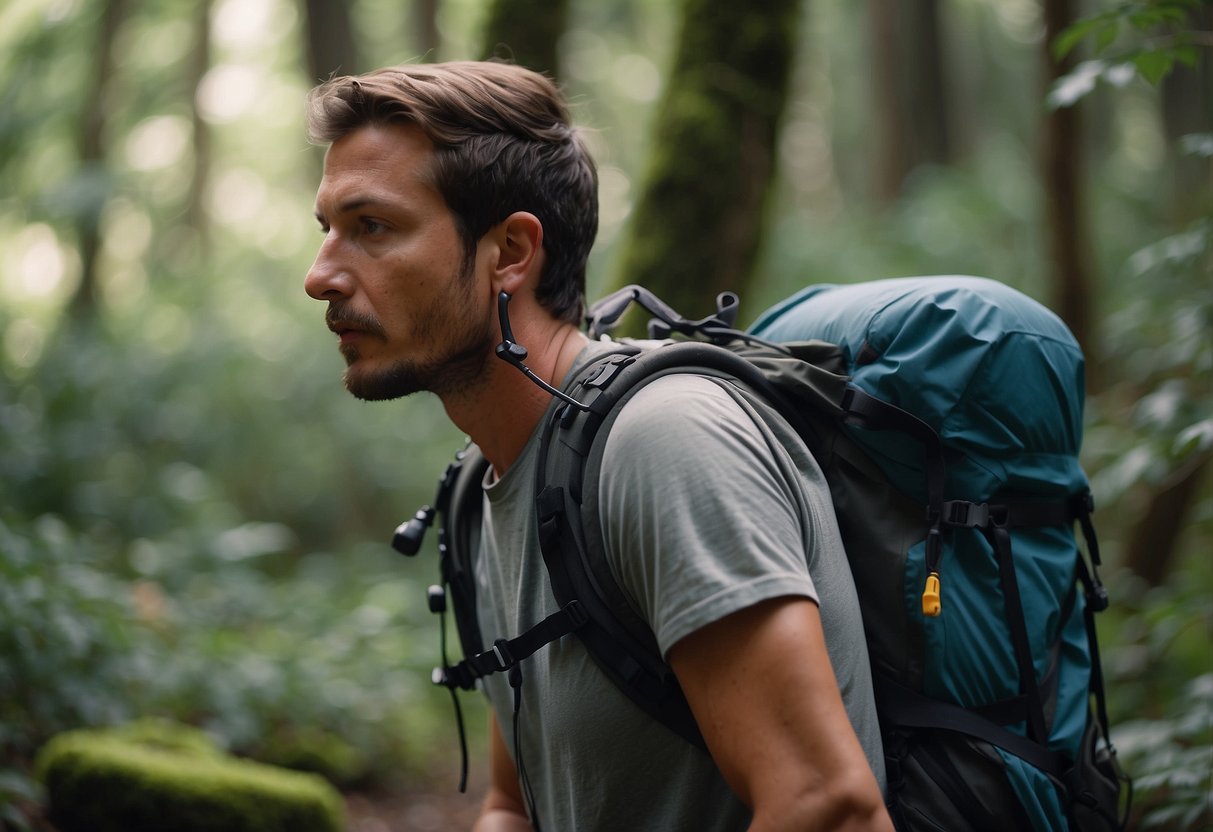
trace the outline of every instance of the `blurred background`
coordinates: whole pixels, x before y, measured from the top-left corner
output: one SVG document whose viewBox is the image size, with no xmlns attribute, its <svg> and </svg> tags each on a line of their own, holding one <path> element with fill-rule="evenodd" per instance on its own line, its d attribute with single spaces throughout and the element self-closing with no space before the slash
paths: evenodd
<svg viewBox="0 0 1213 832">
<path fill-rule="evenodd" d="M 438 580 L 433 541 L 410 563 L 387 548 L 393 527 L 433 497 L 437 474 L 463 442 L 430 396 L 379 405 L 356 402 L 340 386 L 341 358 L 301 280 L 321 240 L 311 209 L 323 154 L 304 140 L 303 98 L 318 80 L 392 63 L 500 56 L 548 71 L 563 84 L 600 167 L 602 232 L 590 266 L 591 298 L 625 282 L 644 282 L 690 313 L 725 287 L 741 290 L 743 324 L 802 285 L 932 273 L 973 273 L 1006 281 L 1055 309 L 1076 332 L 1090 360 L 1085 464 L 1092 477 L 1112 608 L 1100 621 L 1115 741 L 1138 785 L 1138 828 L 1213 829 L 1213 360 L 1213 4 L 1191 0 L 1102 3 L 1071 0 L 876 0 L 854 3 L 684 0 L 159 0 L 9 0 L 0 7 L 0 828 L 39 829 L 41 791 L 29 773 L 33 754 L 55 732 L 161 715 L 199 726 L 236 754 L 324 771 L 362 812 L 367 801 L 392 801 L 392 828 L 449 828 L 436 808 L 402 819 L 426 794 L 453 792 L 459 750 L 447 695 L 429 687 L 429 668 L 438 661 L 438 621 L 425 610 L 425 586 Z M 483 782 L 481 706 L 468 696 L 474 782 Z"/>
</svg>

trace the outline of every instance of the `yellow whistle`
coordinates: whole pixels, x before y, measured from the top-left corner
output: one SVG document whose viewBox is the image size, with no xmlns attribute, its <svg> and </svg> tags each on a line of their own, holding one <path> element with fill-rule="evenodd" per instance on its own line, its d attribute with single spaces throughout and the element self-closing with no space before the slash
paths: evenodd
<svg viewBox="0 0 1213 832">
<path fill-rule="evenodd" d="M 930 617 L 935 617 L 939 615 L 941 610 L 940 589 L 940 580 L 937 572 L 931 572 L 928 577 L 922 598 L 922 610 L 924 615 Z"/>
</svg>

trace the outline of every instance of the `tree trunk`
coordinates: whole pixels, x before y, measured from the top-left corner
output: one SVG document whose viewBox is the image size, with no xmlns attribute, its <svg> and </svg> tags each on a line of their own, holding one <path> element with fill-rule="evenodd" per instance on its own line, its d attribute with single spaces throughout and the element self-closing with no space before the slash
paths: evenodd
<svg viewBox="0 0 1213 832">
<path fill-rule="evenodd" d="M 93 70 L 89 80 L 77 138 L 77 147 L 80 170 L 77 176 L 91 187 L 83 188 L 88 197 L 77 208 L 76 221 L 77 241 L 81 264 L 80 281 L 68 306 L 69 313 L 76 321 L 96 319 L 100 303 L 98 262 L 101 245 L 101 217 L 108 198 L 106 159 L 109 104 L 117 62 L 114 48 L 118 32 L 129 11 L 128 0 L 106 0 L 98 26 L 93 57 Z"/>
<path fill-rule="evenodd" d="M 1180 469 L 1176 471 L 1151 495 L 1145 512 L 1132 529 L 1126 549 L 1125 565 L 1152 586 L 1160 585 L 1170 573 L 1186 521 L 1200 492 L 1201 486 L 1213 460 L 1213 454 L 1206 453 L 1192 459 Z"/>
<path fill-rule="evenodd" d="M 1179 148 L 1184 135 L 1213 132 L 1213 57 L 1208 49 L 1199 49 L 1196 66 L 1190 67 L 1179 62 L 1161 84 L 1163 125 L 1170 162 L 1173 221 L 1179 226 L 1185 225 L 1196 217 L 1213 209 L 1210 196 L 1213 192 L 1213 159 L 1180 153 Z M 1213 6 L 1207 5 L 1190 9 L 1191 28 L 1206 33 L 1213 32 Z"/>
<path fill-rule="evenodd" d="M 895 201 L 902 191 L 908 176 L 918 167 L 927 164 L 947 164 L 953 159 L 948 98 L 945 88 L 946 71 L 937 0 L 872 0 L 868 5 L 875 87 L 874 94 L 877 153 L 877 177 L 874 187 L 878 202 L 886 205 Z"/>
<path fill-rule="evenodd" d="M 318 83 L 338 75 L 356 74 L 359 70 L 359 56 L 354 36 L 350 5 L 347 0 L 305 0 L 306 59 L 311 83 Z"/>
<path fill-rule="evenodd" d="M 441 40 L 437 24 L 438 0 L 415 0 L 413 8 L 414 27 L 416 34 L 416 40 L 421 54 L 425 60 L 432 61 L 437 60 Z"/>
<path fill-rule="evenodd" d="M 778 126 L 785 106 L 796 42 L 801 3 L 796 0 L 756 0 L 750 3 L 685 0 L 681 36 L 662 102 L 658 107 L 649 168 L 622 250 L 616 284 L 643 283 L 684 314 L 697 316 L 714 311 L 713 298 L 723 290 L 741 291 L 751 277 L 763 234 L 765 206 L 775 165 Z"/>
<path fill-rule="evenodd" d="M 490 9 L 485 29 L 482 52 L 485 57 L 503 58 L 522 66 L 557 77 L 558 62 L 557 45 L 566 28 L 569 4 L 568 0 L 495 0 Z"/>
<path fill-rule="evenodd" d="M 1088 357 L 1088 388 L 1098 389 L 1098 364 L 1092 326 L 1092 275 L 1089 235 L 1083 192 L 1085 163 L 1079 105 L 1047 111 L 1043 118 L 1041 141 L 1041 176 L 1045 194 L 1045 213 L 1048 265 L 1054 293 L 1053 306 L 1071 330 Z M 1051 46 L 1060 33 L 1075 20 L 1072 0 L 1043 0 L 1045 35 L 1042 49 L 1044 58 L 1044 89 L 1048 89 L 1074 66 L 1073 52 L 1062 60 L 1055 59 Z"/>
<path fill-rule="evenodd" d="M 199 250 L 205 258 L 209 250 L 207 242 L 209 224 L 205 208 L 205 196 L 210 176 L 212 156 L 211 135 L 209 126 L 195 104 L 192 108 L 193 171 L 188 198 L 187 215 L 188 221 L 199 237 Z M 195 93 L 210 67 L 211 53 L 210 26 L 210 13 L 213 0 L 200 0 L 196 13 L 195 24 L 195 38 L 188 62 L 188 89 Z M 195 94 L 190 100 L 197 99 Z"/>
</svg>

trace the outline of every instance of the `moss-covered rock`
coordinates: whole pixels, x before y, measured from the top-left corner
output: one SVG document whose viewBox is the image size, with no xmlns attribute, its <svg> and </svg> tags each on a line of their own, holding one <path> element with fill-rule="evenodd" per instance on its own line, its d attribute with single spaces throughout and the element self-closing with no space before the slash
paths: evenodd
<svg viewBox="0 0 1213 832">
<path fill-rule="evenodd" d="M 47 791 L 51 819 L 61 832 L 125 832 L 132 830 L 171 830 L 179 832 L 336 832 L 342 828 L 342 805 L 338 793 L 320 777 L 217 754 L 199 753 L 198 747 L 171 749 L 124 737 L 119 731 L 73 731 L 52 739 L 38 755 L 36 770 Z"/>
<path fill-rule="evenodd" d="M 253 753 L 257 760 L 285 768 L 318 774 L 341 789 L 355 785 L 367 774 L 368 764 L 363 754 L 354 746 L 339 736 L 323 729 L 303 727 L 275 734 Z"/>
<path fill-rule="evenodd" d="M 108 730 L 107 732 L 115 737 L 146 747 L 168 751 L 173 751 L 205 757 L 223 756 L 224 752 L 206 732 L 196 727 L 157 717 L 146 717 Z"/>
</svg>

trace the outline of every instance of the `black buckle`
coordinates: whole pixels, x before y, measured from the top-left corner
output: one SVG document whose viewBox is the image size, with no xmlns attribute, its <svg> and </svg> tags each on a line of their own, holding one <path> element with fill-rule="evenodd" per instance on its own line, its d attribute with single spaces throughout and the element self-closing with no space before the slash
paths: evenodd
<svg viewBox="0 0 1213 832">
<path fill-rule="evenodd" d="M 983 528 L 990 523 L 991 516 L 988 504 L 977 504 L 965 501 L 944 501 L 943 506 L 943 523 L 949 526 L 954 526 L 970 528 Z"/>
</svg>

